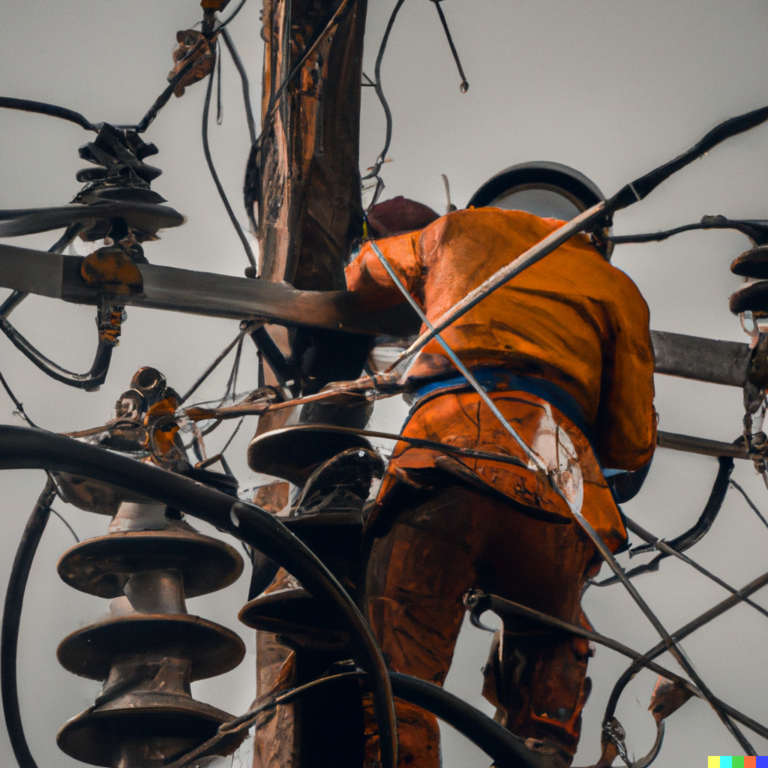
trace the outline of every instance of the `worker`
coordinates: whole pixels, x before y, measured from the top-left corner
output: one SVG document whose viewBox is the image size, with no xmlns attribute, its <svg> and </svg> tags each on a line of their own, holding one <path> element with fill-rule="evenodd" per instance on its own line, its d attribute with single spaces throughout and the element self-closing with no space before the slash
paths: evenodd
<svg viewBox="0 0 768 768">
<path fill-rule="evenodd" d="M 550 470 L 570 466 L 577 494 L 583 492 L 583 515 L 614 553 L 626 543 L 626 532 L 617 504 L 601 468 L 637 471 L 649 464 L 655 447 L 656 421 L 653 405 L 653 361 L 647 305 L 629 276 L 611 265 L 586 234 L 579 234 L 495 291 L 440 334 L 485 389 L 509 423 Z M 396 444 L 367 525 L 369 550 L 364 594 L 370 623 L 390 669 L 442 685 L 448 672 L 465 611 L 463 597 L 478 588 L 589 629 L 579 601 L 587 581 L 602 563 L 595 547 L 574 518 L 564 498 L 538 473 L 514 464 L 428 449 L 401 441 Z M 433 322 L 482 282 L 563 224 L 525 211 L 488 207 L 459 210 L 440 217 L 428 207 L 400 197 L 373 207 L 368 218 L 371 236 L 406 288 Z M 586 663 L 592 652 L 587 640 L 555 632 L 532 621 L 506 619 L 492 646 L 483 693 L 497 707 L 499 720 L 535 753 L 548 756 L 554 765 L 570 766 L 579 741 L 582 711 L 590 690 Z M 501 453 L 527 460 L 520 447 L 454 366 L 436 339 L 427 344 L 405 374 L 413 405 L 401 434 L 477 451 Z M 440 764 L 438 721 L 429 713 L 398 700 L 399 766 L 438 768 Z M 405 300 L 368 242 L 346 270 L 348 289 L 364 294 L 371 309 L 394 305 Z M 367 732 L 367 763 L 373 766 L 378 752 L 374 725 Z"/>
</svg>

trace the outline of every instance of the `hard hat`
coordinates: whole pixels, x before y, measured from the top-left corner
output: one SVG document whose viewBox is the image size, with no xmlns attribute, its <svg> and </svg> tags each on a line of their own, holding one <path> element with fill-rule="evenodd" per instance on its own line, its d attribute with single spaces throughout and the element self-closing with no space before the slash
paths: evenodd
<svg viewBox="0 0 768 768">
<path fill-rule="evenodd" d="M 597 185 L 583 174 L 563 164 L 542 161 L 525 163 L 513 166 L 497 174 L 487 181 L 474 193 L 467 207 L 495 207 L 507 210 L 522 210 L 544 218 L 553 218 L 567 221 L 601 201 L 605 199 Z M 613 249 L 612 243 L 596 242 L 596 247 L 609 259 Z"/>
</svg>

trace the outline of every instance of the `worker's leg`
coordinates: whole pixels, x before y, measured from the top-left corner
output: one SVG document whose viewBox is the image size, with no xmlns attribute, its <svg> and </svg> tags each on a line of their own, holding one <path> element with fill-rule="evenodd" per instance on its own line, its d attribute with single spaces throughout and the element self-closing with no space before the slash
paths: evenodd
<svg viewBox="0 0 768 768">
<path fill-rule="evenodd" d="M 503 633 L 495 644 L 486 672 L 486 696 L 501 709 L 506 728 L 543 750 L 554 748 L 568 764 L 577 748 L 581 727 L 581 713 L 589 692 L 589 681 L 586 675 L 590 647 L 588 641 L 551 631 L 536 622 L 505 616 Z M 479 579 L 481 588 L 566 621 L 589 626 L 580 604 L 580 597 L 595 550 L 576 523 L 559 525 L 543 522 L 506 510 L 500 505 L 494 513 L 507 535 L 489 539 Z M 486 511 L 490 513 L 494 502 L 489 501 Z"/>
<path fill-rule="evenodd" d="M 442 491 L 414 492 L 398 499 L 398 506 L 402 505 L 393 525 L 374 540 L 367 568 L 366 593 L 368 613 L 371 625 L 389 667 L 394 670 L 442 685 L 450 665 L 464 613 L 462 597 L 475 583 L 474 562 L 477 556 L 478 538 L 475 529 L 472 500 L 477 494 L 447 489 Z M 439 733 L 436 717 L 398 700 L 397 708 L 400 749 L 399 767 L 440 768 Z M 371 722 L 367 747 L 367 763 L 375 760 L 377 749 L 374 726 Z"/>
</svg>

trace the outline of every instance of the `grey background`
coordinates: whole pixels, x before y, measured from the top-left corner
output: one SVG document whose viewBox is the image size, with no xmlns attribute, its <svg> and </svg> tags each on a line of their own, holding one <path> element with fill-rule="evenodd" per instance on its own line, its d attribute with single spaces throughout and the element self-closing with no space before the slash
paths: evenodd
<svg viewBox="0 0 768 768">
<path fill-rule="evenodd" d="M 445 210 L 441 173 L 449 175 L 454 202 L 461 207 L 480 184 L 505 166 L 536 159 L 564 162 L 591 176 L 607 194 L 686 148 L 718 121 L 768 103 L 765 2 L 743 0 L 612 0 L 446 0 L 444 7 L 471 86 L 465 96 L 431 2 L 409 0 L 397 21 L 383 69 L 384 86 L 394 114 L 394 138 L 383 173 L 389 195 L 403 194 Z M 200 15 L 196 0 L 25 0 L 0 0 L 0 94 L 53 102 L 85 113 L 93 121 L 136 122 L 162 88 L 177 30 L 194 25 Z M 152 364 L 166 373 L 171 385 L 183 391 L 237 332 L 237 323 L 132 309 L 105 387 L 89 395 L 51 382 L 0 337 L 0 368 L 36 422 L 55 432 L 103 424 L 136 368 Z M 105 612 L 107 602 L 72 591 L 60 582 L 53 567 L 73 541 L 59 520 L 52 519 L 31 574 L 19 652 L 21 703 L 30 742 L 40 765 L 73 765 L 55 746 L 56 729 L 93 701 L 99 685 L 64 673 L 54 658 L 59 639 Z M 634 279 L 650 304 L 653 328 L 746 341 L 726 302 L 739 283 L 727 266 L 749 243 L 737 233 L 687 233 L 663 244 L 619 247 L 613 261 Z M 146 136 L 161 149 L 153 160 L 165 173 L 154 185 L 189 222 L 145 249 L 151 262 L 240 275 L 246 262 L 204 165 L 199 134 L 204 84 L 168 105 Z M 768 187 L 768 127 L 731 140 L 673 178 L 644 202 L 617 216 L 616 233 L 647 231 L 696 221 L 704 214 L 765 218 Z M 77 192 L 78 146 L 91 138 L 74 125 L 39 116 L 0 110 L 0 208 L 65 204 Z M 765 620 L 749 608 L 739 607 L 683 643 L 698 670 L 717 694 L 759 720 L 768 720 Z M 657 534 L 672 537 L 695 521 L 709 493 L 716 461 L 659 450 L 645 489 L 626 511 Z M 657 405 L 663 429 L 731 441 L 740 433 L 742 410 L 739 390 L 657 377 Z M 689 554 L 737 587 L 765 571 L 767 532 L 737 494 L 731 491 L 713 532 Z M 95 346 L 92 309 L 32 297 L 14 313 L 14 323 L 48 355 L 72 370 L 88 370 Z M 725 592 L 677 563 L 666 561 L 660 573 L 637 581 L 642 593 L 671 630 L 726 596 Z M 660 765 L 703 765 L 707 755 L 741 753 L 707 705 L 693 700 L 671 718 Z M 234 66 L 224 57 L 224 124 L 210 127 L 216 164 L 237 210 L 248 141 Z M 1 472 L 0 586 L 5 584 L 22 527 L 44 482 L 42 472 Z M 620 588 L 588 591 L 584 604 L 595 627 L 642 651 L 657 642 L 654 632 Z M 627 662 L 601 648 L 589 671 L 595 682 L 576 765 L 593 763 L 599 754 L 599 724 L 610 687 Z M 240 626 L 250 654 L 235 672 L 194 686 L 197 697 L 235 713 L 245 711 L 253 697 L 254 659 L 252 633 Z M 447 687 L 489 711 L 479 694 L 490 635 L 465 630 Z M 640 674 L 623 696 L 618 712 L 634 755 L 643 755 L 652 744 L 654 729 L 647 707 L 655 676 Z M 254 100 L 260 89 L 259 2 L 250 0 L 231 29 L 251 75 Z M 246 599 L 246 579 L 223 593 L 190 601 L 190 611 L 238 629 L 236 612 Z M 384 118 L 371 90 L 364 89 L 361 166 L 371 165 L 381 147 Z M 370 2 L 365 69 L 372 74 L 375 51 L 394 2 Z M 449 768 L 489 762 L 455 733 L 446 733 L 444 764 Z M 244 488 L 258 483 L 243 461 L 251 424 L 238 435 L 228 454 Z M 104 532 L 107 520 L 58 504 L 82 538 Z M 766 490 L 749 465 L 741 463 L 733 475 L 765 510 Z M 403 405 L 387 403 L 375 412 L 375 425 L 397 430 Z M 224 370 L 202 390 L 200 399 L 217 396 L 227 377 Z M 11 403 L 0 392 L 0 419 L 18 425 Z M 247 354 L 240 387 L 255 385 L 256 371 Z M 51 235 L 13 240 L 30 247 L 49 248 Z M 211 453 L 228 438 L 229 426 L 210 437 Z M 2 764 L 13 763 L 6 736 L 0 733 Z M 753 736 L 758 753 L 768 753 L 768 744 Z"/>
</svg>

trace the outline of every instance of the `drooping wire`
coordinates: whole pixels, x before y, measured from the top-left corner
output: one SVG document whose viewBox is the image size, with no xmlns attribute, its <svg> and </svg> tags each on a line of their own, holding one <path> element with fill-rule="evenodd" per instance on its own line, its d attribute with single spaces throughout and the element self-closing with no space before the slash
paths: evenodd
<svg viewBox="0 0 768 768">
<path fill-rule="evenodd" d="M 37 426 L 26 413 L 23 405 L 14 394 L 7 382 L 0 372 L 0 382 L 16 408 L 16 412 L 24 419 L 30 427 L 37 428 Z"/>
<path fill-rule="evenodd" d="M 729 484 L 732 486 L 743 496 L 747 503 L 764 525 L 768 528 L 768 521 L 753 502 L 744 489 L 735 481 L 731 479 Z"/>
<path fill-rule="evenodd" d="M 58 518 L 66 527 L 72 535 L 76 542 L 76 543 L 80 543 L 80 539 L 74 529 L 64 516 L 57 511 L 51 507 L 50 512 Z"/>
<path fill-rule="evenodd" d="M 245 110 L 251 144 L 255 144 L 257 137 L 255 120 L 251 100 L 249 82 L 245 68 L 228 30 L 219 27 L 221 33 L 221 37 L 226 45 L 240 78 L 242 86 L 244 106 Z"/>
<path fill-rule="evenodd" d="M 202 139 L 204 155 L 211 175 L 220 197 L 235 230 L 242 244 L 251 267 L 256 270 L 256 260 L 249 242 L 229 202 L 214 165 L 210 149 L 208 133 L 209 114 L 216 67 L 216 59 L 214 59 L 213 69 L 210 74 L 204 105 L 202 121 Z"/>
<path fill-rule="evenodd" d="M 431 0 L 435 6 L 445 33 L 461 79 L 460 89 L 462 93 L 466 93 L 469 87 L 462 65 L 444 14 L 441 5 L 442 0 Z"/>
<path fill-rule="evenodd" d="M 367 175 L 363 176 L 362 180 L 378 178 L 380 170 L 384 162 L 391 143 L 393 121 L 391 111 L 384 94 L 381 82 L 381 67 L 389 38 L 397 16 L 405 0 L 398 0 L 392 12 L 379 48 L 374 69 L 374 79 L 371 83 L 380 102 L 385 115 L 386 122 L 384 147 Z"/>
</svg>

